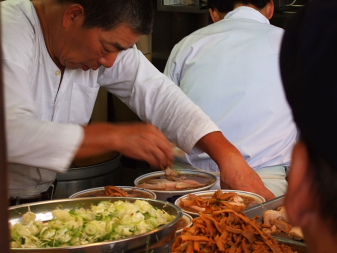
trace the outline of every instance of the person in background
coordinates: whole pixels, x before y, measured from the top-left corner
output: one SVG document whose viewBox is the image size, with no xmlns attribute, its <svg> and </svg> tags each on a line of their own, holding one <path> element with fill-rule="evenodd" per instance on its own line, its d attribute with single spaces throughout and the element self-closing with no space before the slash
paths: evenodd
<svg viewBox="0 0 337 253">
<path fill-rule="evenodd" d="M 44 200 L 50 186 L 55 179 L 57 173 L 65 173 L 72 161 L 115 151 L 130 158 L 147 161 L 154 169 L 162 169 L 171 164 L 174 157 L 170 141 L 175 143 L 187 153 L 207 152 L 221 168 L 222 174 L 221 179 L 232 188 L 255 192 L 269 199 L 275 197 L 263 184 L 256 173 L 249 167 L 238 150 L 225 138 L 218 127 L 170 80 L 153 66 L 135 46 L 140 37 L 151 32 L 153 20 L 152 0 L 9 0 L 1 2 L 2 48 L 3 54 L 2 58 L 5 93 L 5 105 L 9 170 L 9 188 L 11 203 L 16 204 L 33 199 Z M 136 113 L 144 123 L 94 123 L 88 125 L 99 88 L 103 88 L 116 95 Z"/>
<path fill-rule="evenodd" d="M 207 3 L 208 8 L 211 18 L 213 22 L 217 22 L 223 19 L 227 13 L 233 10 L 234 8 L 234 0 L 226 0 L 228 1 L 220 0 L 208 0 Z"/>
<path fill-rule="evenodd" d="M 164 73 L 182 89 L 184 93 L 202 109 L 220 128 L 228 140 L 237 147 L 248 163 L 259 175 L 268 189 L 272 191 L 276 196 L 284 195 L 287 187 L 287 169 L 291 161 L 291 152 L 297 136 L 297 130 L 292 118 L 291 112 L 283 91 L 279 69 L 279 51 L 284 29 L 271 25 L 269 21 L 274 12 L 274 5 L 272 0 L 247 0 L 219 1 L 209 0 L 210 12 L 215 23 L 209 25 L 196 31 L 184 38 L 173 48 L 166 65 Z M 206 154 L 186 154 L 185 161 L 195 167 L 215 173 L 219 171 L 217 164 Z M 223 5 L 233 3 L 234 9 L 222 18 L 214 18 L 214 9 L 220 10 Z"/>
<path fill-rule="evenodd" d="M 290 222 L 294 225 L 302 228 L 306 244 L 310 253 L 331 252 L 336 252 L 337 230 L 337 161 L 336 156 L 337 130 L 337 80 L 336 76 L 337 42 L 337 2 L 333 0 L 311 0 L 289 20 L 286 27 L 281 49 L 280 65 L 285 92 L 291 108 L 300 133 L 300 137 L 293 150 L 292 163 L 289 175 L 289 185 L 285 200 L 285 205 Z"/>
</svg>

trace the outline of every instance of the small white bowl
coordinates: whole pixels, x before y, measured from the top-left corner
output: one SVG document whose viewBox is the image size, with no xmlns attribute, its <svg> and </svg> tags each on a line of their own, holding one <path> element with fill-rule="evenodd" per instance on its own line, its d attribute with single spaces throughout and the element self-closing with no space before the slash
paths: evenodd
<svg viewBox="0 0 337 253">
<path fill-rule="evenodd" d="M 178 228 L 176 232 L 176 236 L 182 235 L 181 234 L 184 228 L 189 227 L 191 227 L 193 224 L 192 220 L 193 220 L 192 216 L 191 216 L 188 214 L 184 212 L 183 211 L 183 216 L 180 221 L 179 220 L 177 224 Z"/>
<path fill-rule="evenodd" d="M 141 198 L 156 199 L 157 197 L 155 193 L 153 191 L 146 189 L 130 186 L 115 186 L 127 192 L 136 191 L 143 195 L 144 195 L 144 197 L 142 196 L 138 197 Z M 68 198 L 94 197 L 95 197 L 94 193 L 98 191 L 104 191 L 105 189 L 105 187 L 95 187 L 97 188 L 92 188 L 80 191 L 73 194 Z M 99 197 L 103 197 L 101 196 L 96 196 Z"/>
<path fill-rule="evenodd" d="M 210 180 L 211 183 L 205 186 L 200 187 L 198 188 L 183 190 L 171 190 L 167 191 L 159 190 L 155 190 L 151 189 L 156 195 L 158 200 L 167 201 L 174 203 L 177 198 L 186 194 L 191 193 L 207 190 L 209 190 L 217 181 L 217 177 L 214 175 L 210 173 L 202 171 L 194 170 L 189 170 L 185 169 L 187 170 L 179 170 L 179 171 L 181 175 L 198 176 L 205 177 L 205 178 Z M 136 187 L 144 189 L 141 185 L 142 181 L 148 179 L 146 178 L 159 177 L 165 178 L 165 172 L 163 171 L 155 171 L 157 172 L 153 172 L 145 174 L 135 179 L 134 183 Z"/>
<path fill-rule="evenodd" d="M 253 198 L 255 201 L 256 205 L 266 202 L 264 198 L 261 196 L 257 194 L 251 192 L 235 190 L 230 190 L 222 189 L 222 192 L 234 192 L 238 194 L 239 196 Z M 181 207 L 180 202 L 184 199 L 188 197 L 188 194 L 187 194 L 180 197 L 176 200 L 174 204 L 181 208 L 184 212 L 189 214 L 193 217 L 195 217 L 199 216 L 199 213 L 194 212 L 187 210 L 186 210 L 182 207 Z M 203 191 L 192 193 L 199 196 L 212 196 L 217 190 L 206 190 L 208 191 Z M 250 208 L 252 206 L 250 206 L 246 208 Z M 251 205 L 254 206 L 255 204 Z"/>
</svg>

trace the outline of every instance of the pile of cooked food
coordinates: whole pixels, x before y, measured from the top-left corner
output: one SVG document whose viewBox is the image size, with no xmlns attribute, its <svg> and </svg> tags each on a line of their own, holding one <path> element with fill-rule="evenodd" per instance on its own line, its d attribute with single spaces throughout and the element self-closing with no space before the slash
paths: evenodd
<svg viewBox="0 0 337 253">
<path fill-rule="evenodd" d="M 130 197 L 131 195 L 129 193 L 122 189 L 118 187 L 114 186 L 106 186 L 104 187 L 105 191 L 105 195 L 107 196 L 120 197 Z"/>
<path fill-rule="evenodd" d="M 287 234 L 289 238 L 300 241 L 304 239 L 304 236 L 300 227 L 292 226 L 289 222 L 288 218 L 287 217 L 286 211 L 284 206 L 280 206 L 277 210 L 267 210 L 263 215 L 263 230 L 274 235 L 282 234 L 283 233 Z"/>
<path fill-rule="evenodd" d="M 52 211 L 53 219 L 47 222 L 36 220 L 36 214 L 32 212 L 28 212 L 24 214 L 20 222 L 11 226 L 11 248 L 43 248 L 73 246 L 84 245 L 91 243 L 115 240 L 145 233 L 156 229 L 174 220 L 176 216 L 168 214 L 166 211 L 154 207 L 146 201 L 141 200 L 137 200 L 133 203 L 120 200 L 115 202 L 105 201 L 101 201 L 96 205 L 92 205 L 90 209 L 78 208 L 70 209 L 57 209 Z"/>
<path fill-rule="evenodd" d="M 182 174 L 176 170 L 167 167 L 165 171 L 165 176 L 157 176 L 146 178 L 138 183 L 137 187 L 153 190 L 164 191 L 177 191 L 193 189 L 202 187 L 208 185 L 212 183 L 210 179 L 200 176 Z"/>
<path fill-rule="evenodd" d="M 240 211 L 245 209 L 251 206 L 258 204 L 255 199 L 247 196 L 242 196 L 235 192 L 227 192 L 219 190 L 209 195 L 198 195 L 191 193 L 185 198 L 182 198 L 179 204 L 181 208 L 187 211 L 197 213 L 202 212 L 208 214 L 221 210 L 229 208 Z"/>
<path fill-rule="evenodd" d="M 139 189 L 134 188 L 126 189 L 125 190 L 119 187 L 108 185 L 110 186 L 105 186 L 104 189 L 100 190 L 96 190 L 87 192 L 77 195 L 77 197 L 131 197 L 148 198 L 152 198 L 152 196 L 150 193 L 142 191 Z"/>
<path fill-rule="evenodd" d="M 122 189 L 116 186 L 106 186 L 105 185 L 104 190 L 98 190 L 87 193 L 80 194 L 79 197 L 99 197 L 103 196 L 104 197 L 108 196 L 113 197 L 129 197 L 131 196 L 129 193 Z"/>
<path fill-rule="evenodd" d="M 185 228 L 180 236 L 176 238 L 172 248 L 172 253 L 181 253 L 208 252 L 212 253 L 219 252 L 233 253 L 238 252 L 255 252 L 292 253 L 293 251 L 288 245 L 279 244 L 277 239 L 273 238 L 271 234 L 263 230 L 262 223 L 257 221 L 257 217 L 253 219 L 249 219 L 246 215 L 239 211 L 228 208 L 226 209 L 215 211 L 211 214 L 201 213 L 200 217 L 194 218 L 192 227 Z"/>
</svg>

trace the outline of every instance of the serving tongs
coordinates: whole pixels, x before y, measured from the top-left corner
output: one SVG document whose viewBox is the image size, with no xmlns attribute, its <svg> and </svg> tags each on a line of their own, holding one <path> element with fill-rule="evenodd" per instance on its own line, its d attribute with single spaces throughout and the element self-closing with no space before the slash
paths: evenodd
<svg viewBox="0 0 337 253">
<path fill-rule="evenodd" d="M 269 201 L 256 205 L 247 209 L 243 211 L 250 219 L 257 217 L 255 216 L 259 216 L 259 217 L 258 221 L 262 221 L 262 218 L 265 211 L 270 210 L 275 210 L 279 207 L 283 205 L 284 205 L 284 195 L 283 195 Z"/>
<path fill-rule="evenodd" d="M 262 222 L 262 218 L 264 213 L 268 210 L 275 210 L 279 207 L 283 206 L 284 204 L 284 200 L 285 196 L 283 195 L 271 200 L 254 206 L 247 209 L 243 211 L 246 215 L 248 217 L 251 219 L 255 218 L 256 216 L 260 217 L 256 220 Z M 289 238 L 287 234 L 283 233 L 281 233 L 272 236 L 276 239 L 281 243 L 290 246 L 293 250 L 298 252 L 299 253 L 306 253 L 308 252 L 307 247 L 305 243 L 301 241 L 297 241 Z"/>
<path fill-rule="evenodd" d="M 171 143 L 171 144 L 173 151 L 174 157 L 174 161 L 171 167 L 173 169 L 178 171 L 178 172 L 182 169 L 189 169 L 193 170 L 202 171 L 204 172 L 206 170 L 203 170 L 185 162 L 180 161 L 179 157 L 180 158 L 186 158 L 186 155 L 184 151 L 179 148 L 173 143 Z M 209 171 L 207 172 L 216 176 L 220 176 L 220 172 L 209 172 Z"/>
</svg>

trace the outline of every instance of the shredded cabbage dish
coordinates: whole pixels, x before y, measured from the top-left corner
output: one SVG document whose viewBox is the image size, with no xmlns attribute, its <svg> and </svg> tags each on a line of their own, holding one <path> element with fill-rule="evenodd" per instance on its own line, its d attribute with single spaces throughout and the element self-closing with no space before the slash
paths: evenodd
<svg viewBox="0 0 337 253">
<path fill-rule="evenodd" d="M 28 212 L 24 214 L 20 222 L 11 226 L 11 248 L 43 248 L 73 246 L 85 245 L 91 243 L 115 240 L 145 233 L 158 228 L 174 220 L 175 216 L 169 214 L 164 210 L 154 207 L 146 201 L 142 200 L 136 200 L 133 204 L 126 201 L 119 200 L 114 202 L 102 201 L 96 205 L 92 205 L 90 209 L 78 208 L 70 209 L 57 209 L 52 211 L 53 219 L 47 222 L 36 220 L 36 215 L 32 212 Z"/>
</svg>

